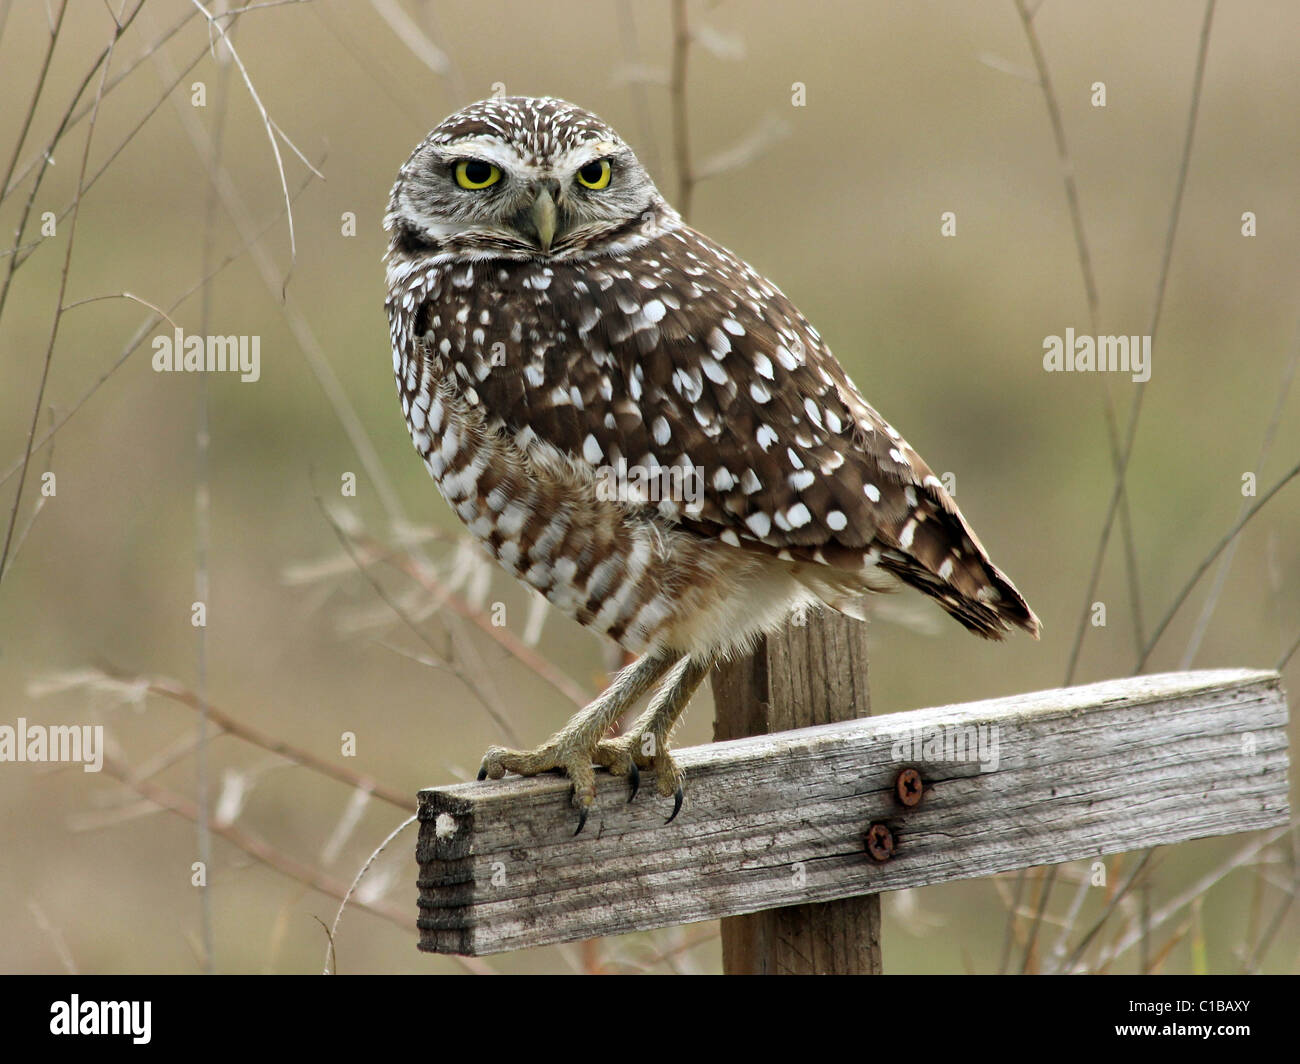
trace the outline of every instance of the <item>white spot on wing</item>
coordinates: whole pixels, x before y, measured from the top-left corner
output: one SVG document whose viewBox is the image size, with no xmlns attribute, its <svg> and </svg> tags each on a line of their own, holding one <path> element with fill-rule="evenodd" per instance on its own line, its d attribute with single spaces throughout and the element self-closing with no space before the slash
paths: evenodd
<svg viewBox="0 0 1300 1064">
<path fill-rule="evenodd" d="M 715 383 L 722 385 L 727 385 L 730 379 L 727 373 L 719 363 L 711 359 L 704 359 L 701 363 L 701 368 L 706 376 Z"/>
</svg>

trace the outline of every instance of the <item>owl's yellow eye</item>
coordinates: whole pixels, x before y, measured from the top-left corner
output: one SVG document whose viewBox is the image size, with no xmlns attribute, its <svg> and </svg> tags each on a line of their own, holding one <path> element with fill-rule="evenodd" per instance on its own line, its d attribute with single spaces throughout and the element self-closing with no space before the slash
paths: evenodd
<svg viewBox="0 0 1300 1064">
<path fill-rule="evenodd" d="M 486 188 L 498 182 L 501 176 L 501 172 L 497 166 L 480 160 L 469 159 L 458 162 L 454 171 L 457 184 L 462 188 L 469 190 L 477 190 Z"/>
<path fill-rule="evenodd" d="M 606 188 L 609 184 L 611 179 L 611 163 L 606 159 L 601 159 L 587 164 L 577 171 L 577 179 L 580 184 L 590 189 L 599 190 Z"/>
</svg>

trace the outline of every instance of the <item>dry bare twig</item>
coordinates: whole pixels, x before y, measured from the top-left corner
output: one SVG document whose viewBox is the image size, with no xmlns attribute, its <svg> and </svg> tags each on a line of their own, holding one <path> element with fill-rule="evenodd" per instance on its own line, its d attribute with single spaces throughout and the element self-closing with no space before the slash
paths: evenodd
<svg viewBox="0 0 1300 1064">
<path fill-rule="evenodd" d="M 26 445 L 3 545 L 0 549 L 0 585 L 8 573 L 7 565 L 36 434 L 64 307 L 74 248 L 79 211 L 80 191 L 77 197 L 78 206 L 73 210 L 48 343 L 46 347 L 39 384 L 27 435 Z M 113 49 L 125 27 L 120 23 L 115 23 L 116 29 L 108 48 L 108 56 L 103 63 L 101 78 L 84 145 L 77 180 L 78 190 L 83 187 L 100 103 Z M 8 280 L 12 279 L 13 259 L 4 291 L 8 291 Z M 141 0 L 131 17 L 138 13 L 143 4 Z M 4 307 L 0 300 L 0 313 Z"/>
</svg>

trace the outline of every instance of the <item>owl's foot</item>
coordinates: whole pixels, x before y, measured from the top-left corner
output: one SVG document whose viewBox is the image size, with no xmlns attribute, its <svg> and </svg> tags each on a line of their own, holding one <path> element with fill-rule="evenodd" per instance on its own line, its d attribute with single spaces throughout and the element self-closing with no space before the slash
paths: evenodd
<svg viewBox="0 0 1300 1064">
<path fill-rule="evenodd" d="M 528 777 L 548 772 L 561 772 L 573 783 L 573 803 L 580 813 L 576 834 L 582 831 L 595 798 L 594 753 L 601 738 L 619 716 L 668 672 L 679 658 L 676 654 L 654 650 L 645 654 L 619 672 L 605 692 L 577 715 L 559 732 L 536 750 L 520 751 L 495 746 L 487 749 L 477 779 L 500 779 L 508 771 Z"/>
<path fill-rule="evenodd" d="M 708 674 L 713 660 L 686 657 L 677 663 L 644 712 L 624 735 L 598 742 L 592 756 L 613 774 L 629 776 L 631 800 L 638 793 L 640 768 L 653 768 L 656 773 L 657 790 L 662 797 L 674 797 L 674 807 L 666 822 L 671 823 L 681 810 L 683 802 L 682 772 L 669 751 L 670 737 L 693 692 Z"/>
<path fill-rule="evenodd" d="M 596 798 L 594 762 L 608 768 L 613 774 L 627 776 L 635 797 L 642 767 L 654 767 L 660 795 L 674 797 L 674 808 L 668 823 L 676 817 L 683 803 L 682 773 L 667 749 L 672 732 L 693 691 L 707 675 L 713 659 L 695 659 L 660 651 L 648 652 L 620 672 L 605 692 L 537 750 L 522 751 L 493 746 L 485 753 L 477 779 L 501 779 L 507 771 L 530 777 L 546 772 L 561 772 L 573 783 L 573 803 L 580 813 L 576 834 L 581 833 Z M 647 709 L 626 734 L 612 740 L 603 738 L 615 719 L 644 692 L 666 676 Z"/>
<path fill-rule="evenodd" d="M 597 746 L 593 755 L 597 764 L 603 765 L 612 775 L 627 776 L 629 780 L 629 802 L 635 798 L 640 786 L 640 769 L 649 768 L 655 771 L 658 794 L 674 798 L 674 809 L 666 822 L 671 822 L 680 811 L 683 800 L 682 780 L 683 774 L 668 750 L 666 737 L 658 736 L 652 731 L 635 728 L 631 732 L 612 739 L 602 740 Z"/>
<path fill-rule="evenodd" d="M 589 743 L 574 740 L 580 738 L 559 733 L 536 750 L 520 751 L 494 746 L 489 748 L 483 758 L 478 776 L 478 780 L 502 778 L 508 771 L 524 776 L 533 776 L 548 772 L 560 772 L 569 778 L 573 787 L 572 802 L 579 812 L 579 822 L 574 834 L 580 833 L 585 825 L 589 811 L 595 800 L 595 777 L 593 765 L 593 750 Z"/>
</svg>

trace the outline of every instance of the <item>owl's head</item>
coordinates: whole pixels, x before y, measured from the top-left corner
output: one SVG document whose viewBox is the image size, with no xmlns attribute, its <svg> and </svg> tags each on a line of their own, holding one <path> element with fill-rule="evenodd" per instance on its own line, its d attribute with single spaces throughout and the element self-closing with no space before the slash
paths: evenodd
<svg viewBox="0 0 1300 1064">
<path fill-rule="evenodd" d="M 390 254 L 458 258 L 569 259 L 629 249 L 653 236 L 677 219 L 627 144 L 596 115 L 555 98 L 507 97 L 479 101 L 447 117 L 415 150 L 401 170 L 392 191 L 384 228 L 391 230 Z"/>
</svg>

